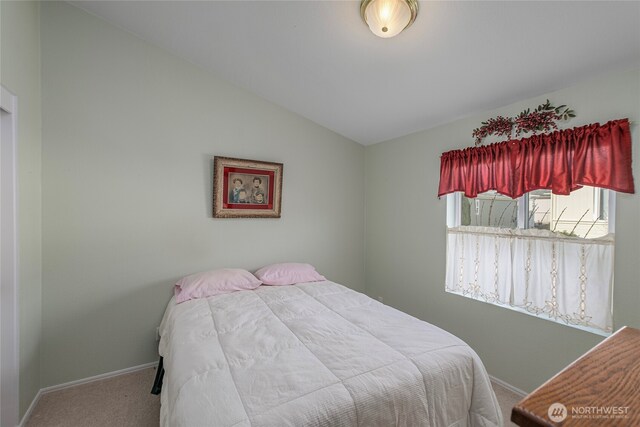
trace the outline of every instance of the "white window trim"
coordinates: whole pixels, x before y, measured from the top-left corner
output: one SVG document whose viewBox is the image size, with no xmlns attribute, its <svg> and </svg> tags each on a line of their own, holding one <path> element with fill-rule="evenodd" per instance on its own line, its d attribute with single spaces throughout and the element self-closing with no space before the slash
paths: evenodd
<svg viewBox="0 0 640 427">
<path fill-rule="evenodd" d="M 461 226 L 461 219 L 460 221 L 461 214 L 461 199 L 463 193 L 458 192 L 454 193 L 450 193 L 446 195 L 447 219 L 447 227 L 451 228 Z"/>
<path fill-rule="evenodd" d="M 608 232 L 611 234 L 615 233 L 615 228 L 616 206 L 616 191 L 610 189 L 608 192 L 609 201 L 608 210 L 609 210 L 608 215 Z"/>
<path fill-rule="evenodd" d="M 592 220 L 594 221 L 599 220 L 600 217 L 602 213 L 601 210 L 601 194 L 602 192 L 600 188 L 595 188 L 593 189 L 594 193 L 593 199 L 592 216 Z"/>
<path fill-rule="evenodd" d="M 517 199 L 518 212 L 517 215 L 517 228 L 524 229 L 529 228 L 528 217 L 529 196 L 530 195 L 526 194 Z"/>
</svg>

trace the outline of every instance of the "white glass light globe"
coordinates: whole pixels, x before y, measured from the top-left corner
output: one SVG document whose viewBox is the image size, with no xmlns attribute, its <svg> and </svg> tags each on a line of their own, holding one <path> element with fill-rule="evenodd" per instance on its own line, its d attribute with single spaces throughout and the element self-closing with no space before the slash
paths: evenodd
<svg viewBox="0 0 640 427">
<path fill-rule="evenodd" d="M 384 38 L 390 38 L 400 33 L 409 23 L 411 19 L 411 9 L 405 0 L 373 0 L 366 6 L 365 15 L 366 22 L 373 33 L 378 36 Z"/>
</svg>

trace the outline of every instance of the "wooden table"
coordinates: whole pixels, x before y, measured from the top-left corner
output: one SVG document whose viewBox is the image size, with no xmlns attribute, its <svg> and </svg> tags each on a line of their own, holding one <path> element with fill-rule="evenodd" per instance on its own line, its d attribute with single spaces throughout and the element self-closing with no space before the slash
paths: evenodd
<svg viewBox="0 0 640 427">
<path fill-rule="evenodd" d="M 617 426 L 640 426 L 640 330 L 628 327 L 623 327 L 527 396 L 512 408 L 511 420 L 519 426 Z"/>
</svg>

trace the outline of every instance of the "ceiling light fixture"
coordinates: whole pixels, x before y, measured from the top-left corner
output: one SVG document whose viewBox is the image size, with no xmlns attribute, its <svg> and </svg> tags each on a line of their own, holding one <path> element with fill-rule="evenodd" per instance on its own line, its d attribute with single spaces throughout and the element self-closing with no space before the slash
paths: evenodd
<svg viewBox="0 0 640 427">
<path fill-rule="evenodd" d="M 398 34 L 408 27 L 415 21 L 418 11 L 418 0 L 362 0 L 360 10 L 362 18 L 374 34 L 383 38 L 389 38 Z"/>
</svg>

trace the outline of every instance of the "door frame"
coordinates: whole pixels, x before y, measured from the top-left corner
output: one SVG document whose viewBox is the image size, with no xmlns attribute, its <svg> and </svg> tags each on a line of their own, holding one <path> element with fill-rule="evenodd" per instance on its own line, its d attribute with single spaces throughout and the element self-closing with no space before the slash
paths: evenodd
<svg viewBox="0 0 640 427">
<path fill-rule="evenodd" d="M 0 85 L 0 107 L 2 114 L 0 121 L 0 282 L 0 331 L 1 335 L 0 344 L 0 426 L 15 426 L 19 424 L 19 354 L 18 257 L 17 232 L 17 97 L 3 86 Z"/>
</svg>

